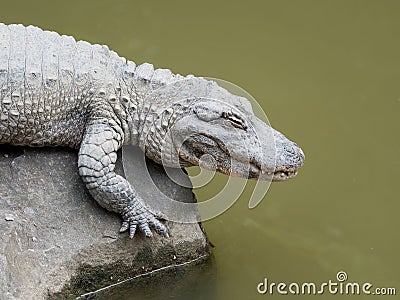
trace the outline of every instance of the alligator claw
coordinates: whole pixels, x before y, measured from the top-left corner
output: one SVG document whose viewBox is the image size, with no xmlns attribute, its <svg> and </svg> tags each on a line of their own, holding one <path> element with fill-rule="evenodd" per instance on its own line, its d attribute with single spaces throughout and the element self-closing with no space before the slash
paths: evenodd
<svg viewBox="0 0 400 300">
<path fill-rule="evenodd" d="M 137 228 L 147 237 L 152 237 L 153 234 L 150 228 L 152 228 L 159 234 L 166 237 L 169 237 L 167 227 L 158 219 L 163 219 L 163 215 L 159 213 L 153 213 L 150 209 L 143 207 L 144 208 L 134 210 L 130 210 L 122 215 L 123 221 L 120 230 L 121 233 L 129 230 L 129 237 L 133 238 L 136 232 Z"/>
</svg>

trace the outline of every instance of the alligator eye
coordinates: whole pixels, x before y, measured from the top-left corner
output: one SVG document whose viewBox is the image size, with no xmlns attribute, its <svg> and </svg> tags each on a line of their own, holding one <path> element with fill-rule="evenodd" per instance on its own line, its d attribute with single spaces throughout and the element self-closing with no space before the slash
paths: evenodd
<svg viewBox="0 0 400 300">
<path fill-rule="evenodd" d="M 245 120 L 240 116 L 234 113 L 228 112 L 223 112 L 222 115 L 222 117 L 228 120 L 234 127 L 245 130 L 247 129 L 247 126 Z"/>
</svg>

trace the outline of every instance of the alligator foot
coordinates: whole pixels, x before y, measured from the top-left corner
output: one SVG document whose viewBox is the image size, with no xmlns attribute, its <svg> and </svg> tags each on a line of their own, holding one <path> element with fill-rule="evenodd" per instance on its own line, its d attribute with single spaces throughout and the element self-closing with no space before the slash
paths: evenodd
<svg viewBox="0 0 400 300">
<path fill-rule="evenodd" d="M 160 213 L 155 213 L 145 206 L 138 207 L 129 207 L 122 215 L 123 221 L 119 232 L 124 232 L 129 230 L 129 234 L 130 238 L 133 238 L 137 229 L 137 228 L 144 233 L 146 237 L 152 237 L 153 234 L 150 228 L 152 228 L 159 234 L 166 237 L 169 237 L 167 227 L 161 223 L 159 219 L 163 219 L 164 215 Z"/>
</svg>

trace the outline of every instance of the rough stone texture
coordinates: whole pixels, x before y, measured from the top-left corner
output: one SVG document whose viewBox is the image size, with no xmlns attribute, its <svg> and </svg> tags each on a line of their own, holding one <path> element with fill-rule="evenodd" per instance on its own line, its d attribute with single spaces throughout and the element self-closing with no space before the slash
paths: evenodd
<svg viewBox="0 0 400 300">
<path fill-rule="evenodd" d="M 167 223 L 171 238 L 166 238 L 156 235 L 151 240 L 138 233 L 131 241 L 127 233 L 119 234 L 120 216 L 107 211 L 95 202 L 84 187 L 77 170 L 77 153 L 68 149 L 24 148 L 12 147 L 1 145 L 0 151 L 0 299 L 33 299 L 73 297 L 164 266 L 180 263 L 210 254 L 207 239 L 199 224 L 189 224 Z M 179 187 L 169 180 L 161 167 L 150 162 L 149 170 L 160 189 L 167 193 L 174 191 L 174 198 L 180 201 L 196 201 L 190 189 Z M 147 189 L 144 184 L 136 187 L 139 194 Z M 138 176 L 146 171 L 137 167 Z M 120 163 L 116 172 L 123 173 Z"/>
<path fill-rule="evenodd" d="M 90 293 L 82 296 L 80 300 L 88 299 L 105 300 L 115 299 L 122 300 L 133 300 L 137 299 L 144 300 L 163 300 L 167 299 L 182 300 L 205 300 L 216 300 L 221 298 L 218 288 L 218 273 L 216 263 L 212 256 L 208 256 L 207 259 L 203 259 L 187 264 L 162 270 L 161 272 L 155 272 L 146 276 L 139 276 L 126 282 L 98 291 L 94 294 Z"/>
</svg>

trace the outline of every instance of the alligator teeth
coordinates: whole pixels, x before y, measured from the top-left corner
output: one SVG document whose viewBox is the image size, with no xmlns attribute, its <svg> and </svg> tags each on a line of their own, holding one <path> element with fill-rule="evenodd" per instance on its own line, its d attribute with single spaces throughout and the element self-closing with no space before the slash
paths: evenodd
<svg viewBox="0 0 400 300">
<path fill-rule="evenodd" d="M 264 174 L 271 175 L 273 174 L 273 172 L 261 169 L 261 174 L 264 175 Z"/>
</svg>

